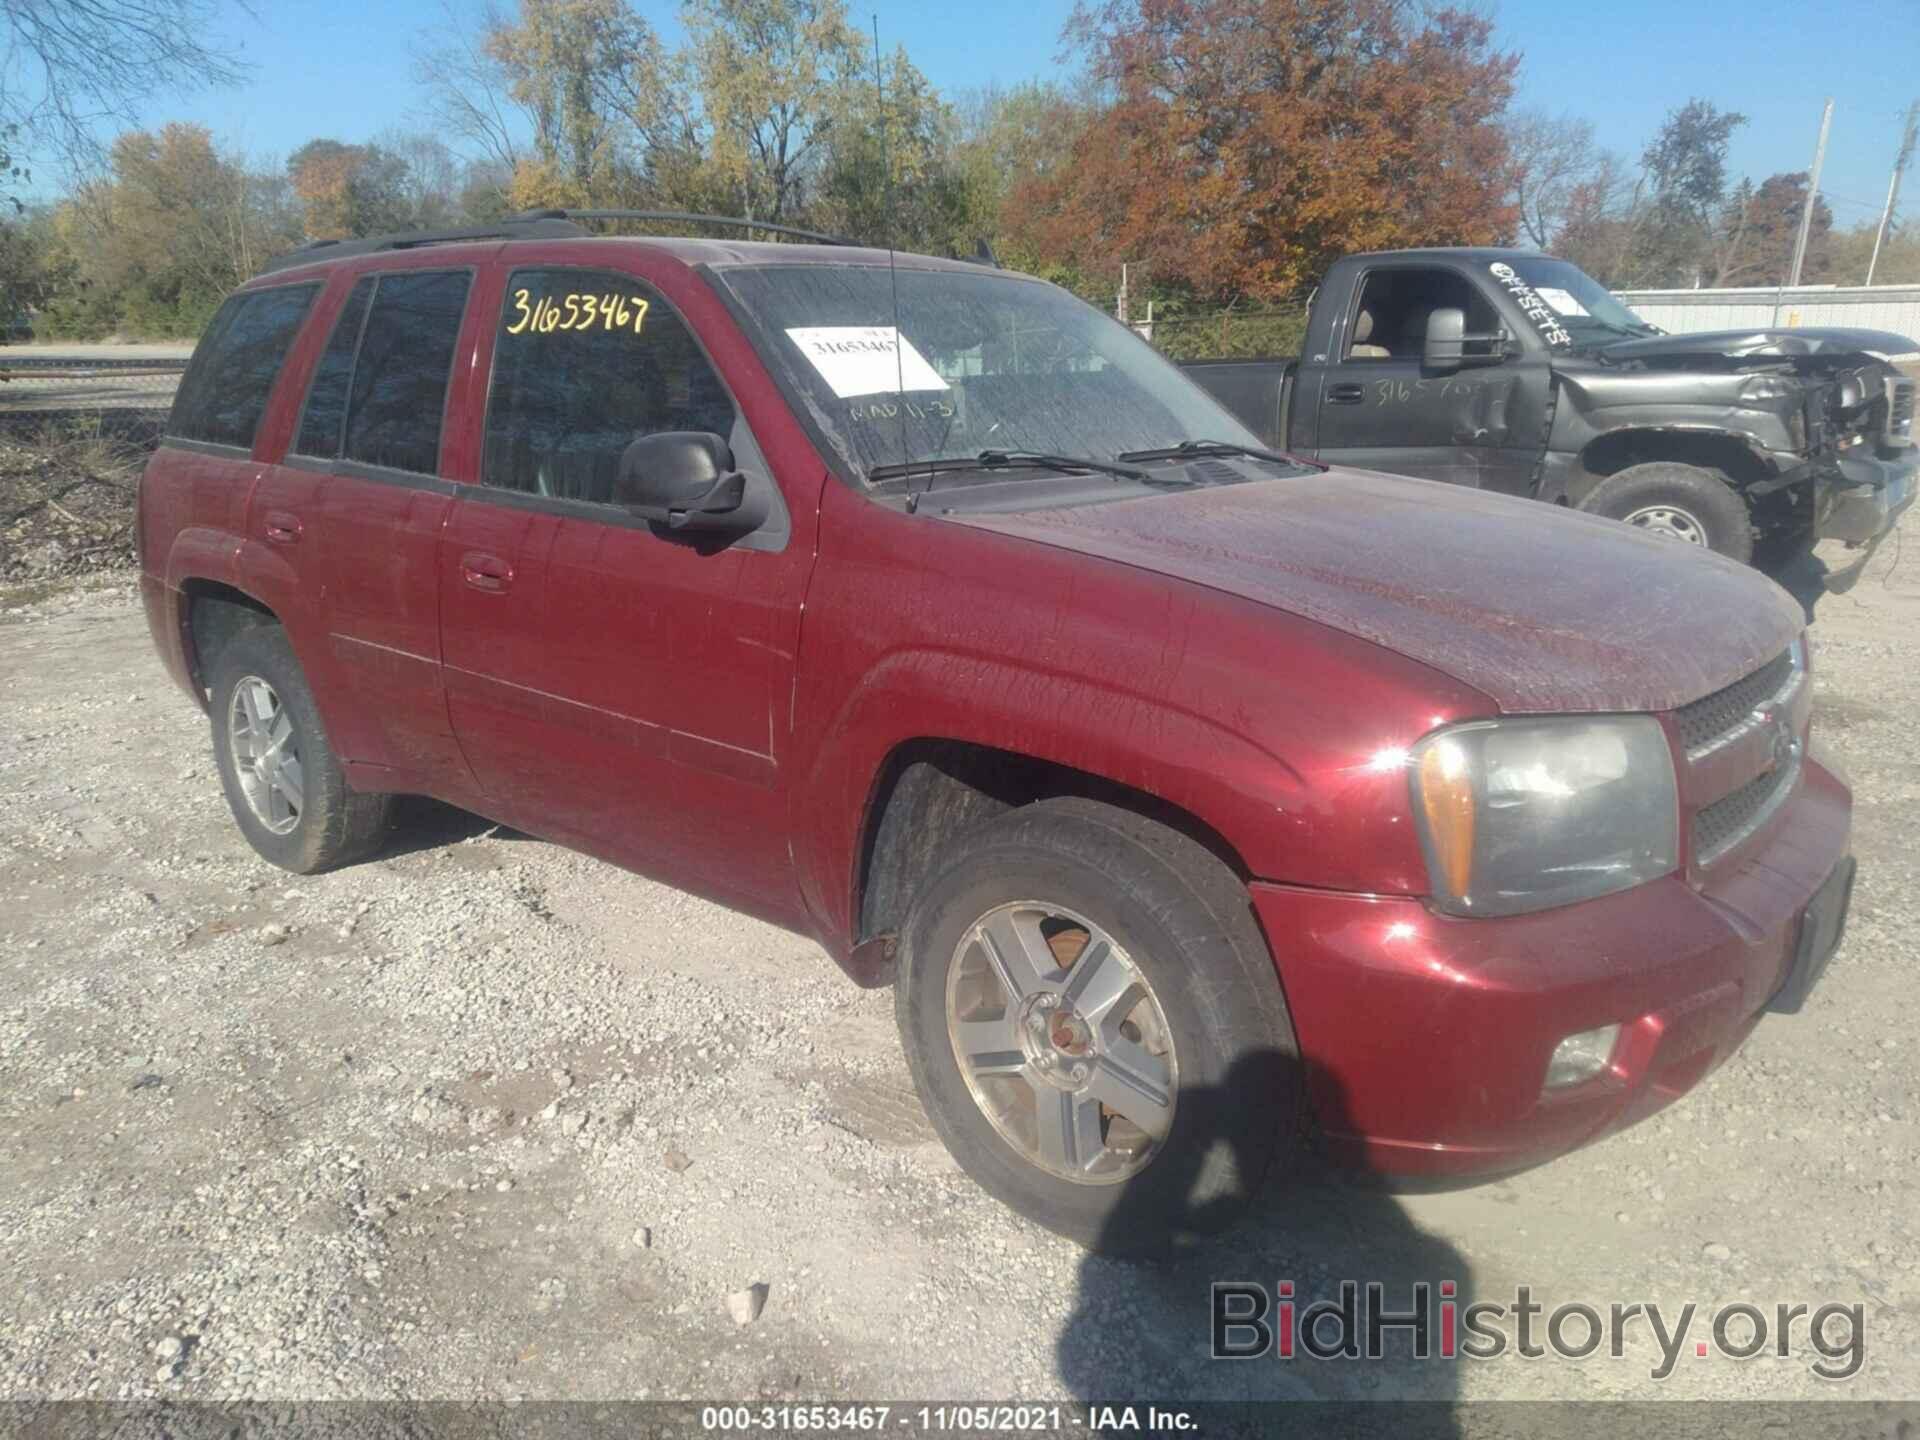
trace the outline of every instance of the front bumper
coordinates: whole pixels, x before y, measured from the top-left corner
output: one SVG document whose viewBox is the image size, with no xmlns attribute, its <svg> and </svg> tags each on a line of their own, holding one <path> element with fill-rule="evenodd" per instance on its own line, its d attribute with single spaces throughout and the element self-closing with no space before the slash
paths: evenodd
<svg viewBox="0 0 1920 1440">
<path fill-rule="evenodd" d="M 1920 476 L 1920 451 L 1909 450 L 1898 460 L 1884 460 L 1872 457 L 1837 460 L 1838 475 L 1825 483 L 1816 501 L 1815 539 L 1835 539 L 1856 545 L 1876 542 L 1891 530 L 1915 498 L 1916 478 Z"/>
<path fill-rule="evenodd" d="M 1810 758 L 1797 789 L 1756 851 L 1697 889 L 1682 872 L 1622 893 L 1551 911 L 1494 919 L 1459 919 L 1438 915 L 1417 899 L 1363 896 L 1255 883 L 1254 904 L 1276 955 L 1319 1125 L 1337 1156 L 1378 1171 L 1405 1174 L 1499 1173 L 1539 1162 L 1649 1115 L 1683 1094 L 1742 1044 L 1790 973 L 1803 911 L 1848 853 L 1851 795 L 1837 776 Z M 1543 1093 L 1547 1061 L 1563 1036 L 1615 1023 L 1622 1028 L 1608 1071 L 1565 1089 Z"/>
</svg>

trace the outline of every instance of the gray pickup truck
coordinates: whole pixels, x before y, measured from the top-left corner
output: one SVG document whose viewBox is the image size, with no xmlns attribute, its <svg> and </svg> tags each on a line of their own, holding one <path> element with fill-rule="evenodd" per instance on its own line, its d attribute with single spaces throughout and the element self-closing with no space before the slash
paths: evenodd
<svg viewBox="0 0 1920 1440">
<path fill-rule="evenodd" d="M 1612 517 L 1771 569 L 1823 539 L 1876 545 L 1912 501 L 1920 457 L 1914 434 L 1915 385 L 1889 359 L 1920 352 L 1920 343 L 1900 335 L 1857 329 L 1785 329 L 1669 335 L 1655 329 L 1572 263 L 1529 251 L 1457 248 L 1362 254 L 1337 261 L 1311 302 L 1303 357 L 1191 362 L 1186 372 L 1275 448 L 1330 462 L 1504 491 Z"/>
</svg>

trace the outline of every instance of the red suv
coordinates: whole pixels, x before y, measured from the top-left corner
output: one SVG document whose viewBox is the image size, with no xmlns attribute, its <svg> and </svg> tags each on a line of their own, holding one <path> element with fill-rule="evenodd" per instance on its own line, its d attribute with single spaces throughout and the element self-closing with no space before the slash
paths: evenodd
<svg viewBox="0 0 1920 1440">
<path fill-rule="evenodd" d="M 140 495 L 143 592 L 155 643 L 176 680 L 210 712 L 217 765 L 242 834 L 275 865 L 312 873 L 374 851 L 397 793 L 428 794 L 811 935 L 862 985 L 894 984 L 905 1050 L 929 1116 L 962 1164 L 991 1192 L 1048 1227 L 1111 1250 L 1145 1249 L 1233 1214 L 1280 1154 L 1293 1164 L 1311 1138 L 1380 1171 L 1485 1173 L 1537 1162 L 1655 1110 L 1731 1053 L 1767 1009 L 1795 1009 L 1839 940 L 1851 883 L 1849 789 L 1806 749 L 1811 695 L 1799 609 L 1764 577 L 1614 522 L 1457 487 L 1319 466 L 1272 453 L 1132 333 L 1054 286 L 982 264 L 828 245 L 599 237 L 552 215 L 481 236 L 424 236 L 308 247 L 230 297 L 198 348 Z"/>
</svg>

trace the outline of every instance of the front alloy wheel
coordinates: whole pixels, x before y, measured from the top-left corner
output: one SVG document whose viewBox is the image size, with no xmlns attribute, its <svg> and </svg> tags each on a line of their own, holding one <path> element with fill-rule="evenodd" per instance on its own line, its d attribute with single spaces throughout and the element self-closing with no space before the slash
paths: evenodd
<svg viewBox="0 0 1920 1440">
<path fill-rule="evenodd" d="M 1029 1162 L 1050 1174 L 1081 1184 L 1114 1184 L 1131 1178 L 1151 1163 L 1172 1127 L 1178 1084 L 1177 1062 L 1166 1016 L 1146 979 L 1124 949 L 1104 929 L 1061 905 L 1025 901 L 997 906 L 968 928 L 952 956 L 946 988 L 948 1029 L 957 1065 L 975 1103 L 1001 1137 Z"/>
</svg>

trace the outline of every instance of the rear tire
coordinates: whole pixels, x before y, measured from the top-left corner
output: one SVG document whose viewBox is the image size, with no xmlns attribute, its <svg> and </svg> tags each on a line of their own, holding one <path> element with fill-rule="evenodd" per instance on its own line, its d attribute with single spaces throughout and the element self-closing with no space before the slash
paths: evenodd
<svg viewBox="0 0 1920 1440">
<path fill-rule="evenodd" d="M 1231 1224 L 1253 1198 L 1276 1155 L 1302 1144 L 1302 1091 L 1295 1040 L 1273 962 L 1241 882 L 1219 859 L 1188 837 L 1114 806 L 1063 798 L 1022 807 L 980 828 L 916 899 L 905 928 L 896 995 L 897 1020 L 917 1090 L 935 1129 L 966 1172 L 997 1199 L 1039 1224 L 1104 1254 L 1156 1256 Z M 1001 949 L 1035 957 L 1018 997 L 995 956 Z"/>
<path fill-rule="evenodd" d="M 1744 564 L 1752 561 L 1754 541 L 1753 523 L 1745 502 L 1729 483 L 1715 471 L 1676 462 L 1655 461 L 1629 467 L 1602 480 L 1581 503 L 1581 509 L 1706 548 Z"/>
<path fill-rule="evenodd" d="M 294 873 L 313 874 L 361 859 L 378 847 L 389 823 L 392 796 L 356 792 L 347 785 L 339 759 L 332 751 L 309 686 L 284 632 L 278 625 L 260 625 L 241 632 L 220 654 L 211 685 L 212 734 L 216 763 L 231 808 L 243 835 L 262 858 Z"/>
</svg>

